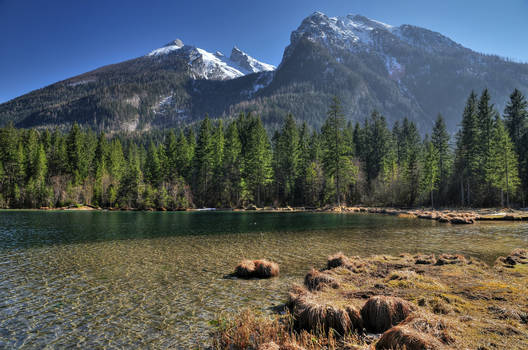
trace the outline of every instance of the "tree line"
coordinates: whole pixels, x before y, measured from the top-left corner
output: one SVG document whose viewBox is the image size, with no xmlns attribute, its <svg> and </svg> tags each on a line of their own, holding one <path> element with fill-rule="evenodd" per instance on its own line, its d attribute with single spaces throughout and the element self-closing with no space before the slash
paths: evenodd
<svg viewBox="0 0 528 350">
<path fill-rule="evenodd" d="M 334 98 L 329 106 L 325 123 L 320 130 L 312 130 L 304 123 L 299 125 L 291 114 L 287 115 L 281 127 L 273 133 L 268 133 L 259 117 L 253 114 L 243 114 L 228 120 L 212 120 L 207 117 L 196 127 L 154 132 L 138 136 L 96 134 L 75 124 L 69 132 L 14 128 L 11 124 L 0 130 L 0 208 L 36 208 L 86 204 L 111 208 L 164 209 L 172 210 L 196 207 L 294 206 L 317 207 L 332 205 L 445 206 L 524 206 L 528 188 L 528 116 L 526 99 L 517 89 L 513 92 L 502 117 L 491 103 L 488 91 L 484 90 L 479 96 L 473 92 L 468 97 L 458 133 L 452 138 L 447 131 L 443 118 L 439 115 L 430 133 L 422 138 L 416 125 L 408 119 L 399 120 L 390 128 L 383 116 L 375 111 L 361 123 L 346 123 L 338 97 Z"/>
</svg>

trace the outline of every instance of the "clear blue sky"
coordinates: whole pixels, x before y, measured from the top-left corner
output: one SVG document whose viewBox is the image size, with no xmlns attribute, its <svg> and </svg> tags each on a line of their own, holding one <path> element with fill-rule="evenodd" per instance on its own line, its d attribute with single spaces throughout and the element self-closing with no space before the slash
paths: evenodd
<svg viewBox="0 0 528 350">
<path fill-rule="evenodd" d="M 171 1 L 153 0 L 147 1 L 123 0 L 0 0 L 0 103 L 33 90 L 101 66 L 140 56 L 176 38 L 213 52 L 219 50 L 227 54 L 235 44 L 251 55 L 268 63 L 279 64 L 285 47 L 289 42 L 290 33 L 299 25 L 302 19 L 317 10 L 332 16 L 359 14 L 394 25 L 413 24 L 437 31 L 476 51 L 496 54 L 528 63 L 528 0 L 447 0 L 439 1 L 417 0 L 281 0 L 245 1 L 233 0 Z"/>
</svg>

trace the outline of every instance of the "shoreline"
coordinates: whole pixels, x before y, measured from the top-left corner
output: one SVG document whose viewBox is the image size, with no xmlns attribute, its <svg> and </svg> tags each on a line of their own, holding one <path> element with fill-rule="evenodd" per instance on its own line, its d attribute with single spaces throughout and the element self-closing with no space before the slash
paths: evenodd
<svg viewBox="0 0 528 350">
<path fill-rule="evenodd" d="M 528 210 L 496 208 L 463 209 L 459 208 L 427 209 L 419 208 L 403 209 L 388 207 L 369 207 L 363 206 L 341 207 L 330 207 L 330 206 L 319 208 L 293 207 L 267 207 L 259 208 L 255 206 L 244 208 L 183 208 L 174 210 L 163 208 L 156 209 L 152 208 L 147 209 L 131 208 L 105 208 L 89 205 L 71 205 L 73 206 L 53 208 L 49 207 L 33 208 L 6 208 L 1 210 L 56 211 L 141 211 L 145 212 L 154 211 L 171 211 L 204 212 L 217 211 L 279 213 L 297 213 L 301 212 L 312 213 L 339 213 L 344 214 L 357 213 L 389 215 L 404 218 L 411 218 L 433 220 L 443 223 L 458 224 L 473 224 L 479 221 L 528 221 Z"/>
</svg>

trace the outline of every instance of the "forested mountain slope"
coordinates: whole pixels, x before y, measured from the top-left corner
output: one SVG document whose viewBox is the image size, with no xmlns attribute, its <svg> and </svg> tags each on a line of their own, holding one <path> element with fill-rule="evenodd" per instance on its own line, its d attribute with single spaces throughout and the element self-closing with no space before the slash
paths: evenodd
<svg viewBox="0 0 528 350">
<path fill-rule="evenodd" d="M 528 65 L 474 52 L 435 32 L 409 25 L 395 27 L 357 15 L 331 18 L 317 11 L 305 19 L 291 35 L 291 43 L 285 50 L 282 61 L 277 68 L 258 61 L 235 47 L 229 58 L 218 52 L 214 54 L 176 40 L 142 57 L 98 69 L 35 91 L 0 105 L 0 126 L 11 121 L 18 127 L 59 128 L 68 129 L 75 120 L 81 125 L 108 132 L 125 131 L 141 131 L 193 123 L 207 115 L 224 118 L 255 110 L 269 128 L 276 129 L 288 113 L 316 128 L 321 127 L 331 96 L 339 95 L 347 120 L 363 121 L 375 108 L 391 122 L 406 117 L 415 122 L 420 130 L 427 130 L 438 113 L 443 113 L 450 131 L 455 131 L 468 91 L 488 88 L 500 112 L 513 88 L 517 88 L 524 93 L 528 93 Z"/>
</svg>

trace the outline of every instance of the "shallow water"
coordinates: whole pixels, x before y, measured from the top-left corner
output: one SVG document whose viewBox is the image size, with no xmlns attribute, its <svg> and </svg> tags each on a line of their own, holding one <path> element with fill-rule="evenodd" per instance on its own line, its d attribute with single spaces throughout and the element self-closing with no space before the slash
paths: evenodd
<svg viewBox="0 0 528 350">
<path fill-rule="evenodd" d="M 210 320 L 221 314 L 247 307 L 270 312 L 269 307 L 284 302 L 288 287 L 295 282 L 301 282 L 306 271 L 313 266 L 321 267 L 325 264 L 327 255 L 341 251 L 348 255 L 397 254 L 404 252 L 453 252 L 476 256 L 489 263 L 515 248 L 528 246 L 528 223 L 483 223 L 465 226 L 452 226 L 432 221 L 363 214 L 199 212 L 78 212 L 0 211 L 0 348 L 61 348 L 77 346 L 83 348 L 188 348 L 207 344 Z M 269 280 L 241 280 L 224 278 L 242 258 L 269 258 L 281 264 L 281 277 Z"/>
</svg>

